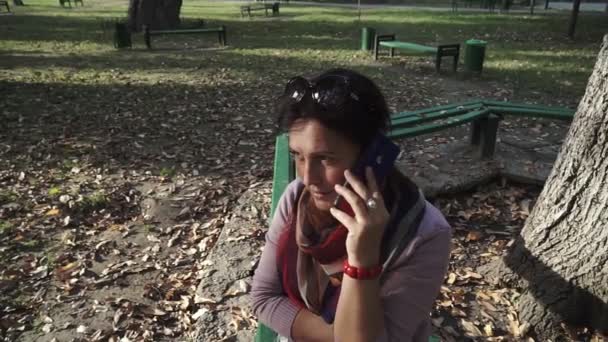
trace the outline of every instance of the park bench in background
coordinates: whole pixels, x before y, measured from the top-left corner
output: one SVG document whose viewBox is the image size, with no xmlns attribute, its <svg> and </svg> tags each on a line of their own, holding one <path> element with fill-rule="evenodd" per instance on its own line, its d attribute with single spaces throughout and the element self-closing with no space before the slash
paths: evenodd
<svg viewBox="0 0 608 342">
<path fill-rule="evenodd" d="M 219 43 L 222 47 L 226 45 L 226 29 L 223 25 L 216 28 L 206 28 L 186 29 L 164 30 L 150 30 L 149 27 L 145 27 L 144 32 L 144 38 L 147 48 L 151 48 L 151 37 L 155 36 L 164 35 L 187 34 L 206 34 L 210 33 L 212 34 L 217 33 Z"/>
<path fill-rule="evenodd" d="M 59 0 L 60 5 L 63 7 L 65 7 L 66 2 L 71 9 L 72 5 L 72 1 L 74 2 L 74 6 L 76 6 L 79 2 L 81 6 L 84 6 L 83 1 L 84 0 Z"/>
<path fill-rule="evenodd" d="M 430 55 L 435 56 L 436 69 L 439 73 L 441 65 L 441 61 L 443 57 L 453 57 L 453 71 L 455 72 L 457 69 L 460 51 L 460 44 L 437 45 L 437 47 L 401 41 L 397 41 L 394 34 L 385 34 L 383 35 L 376 35 L 374 41 L 374 59 L 377 60 L 380 47 L 384 47 L 389 49 L 389 56 L 393 58 L 395 49 L 405 51 L 410 55 Z"/>
<path fill-rule="evenodd" d="M 275 2 L 271 4 L 269 3 L 255 4 L 251 4 L 240 6 L 241 16 L 244 17 L 246 13 L 248 17 L 251 17 L 251 11 L 264 11 L 266 16 L 268 16 L 270 10 L 273 16 L 279 16 L 279 6 L 280 6 L 279 2 Z"/>
<path fill-rule="evenodd" d="M 0 0 L 0 8 L 6 8 L 6 13 L 12 13 L 9 6 L 8 1 L 4 0 Z"/>
<path fill-rule="evenodd" d="M 397 113 L 391 116 L 391 129 L 389 136 L 394 139 L 412 137 L 434 132 L 467 123 L 472 123 L 471 136 L 471 144 L 479 146 L 480 158 L 489 157 L 493 155 L 499 119 L 504 115 L 522 116 L 571 121 L 576 111 L 565 108 L 552 107 L 495 101 L 476 100 L 461 103 L 434 107 L 415 111 L 409 111 Z M 287 186 L 296 176 L 294 163 L 289 154 L 288 139 L 286 134 L 282 134 L 276 137 L 270 220 L 274 216 L 274 212 L 281 196 Z M 255 338 L 255 342 L 267 342 L 274 341 L 275 333 L 268 327 L 260 323 Z M 428 342 L 436 342 L 440 341 L 438 337 L 432 335 Z"/>
</svg>

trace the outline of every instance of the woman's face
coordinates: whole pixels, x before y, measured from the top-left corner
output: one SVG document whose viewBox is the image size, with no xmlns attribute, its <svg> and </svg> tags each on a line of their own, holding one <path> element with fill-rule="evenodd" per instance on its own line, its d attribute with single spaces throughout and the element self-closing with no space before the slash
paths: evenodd
<svg viewBox="0 0 608 342">
<path fill-rule="evenodd" d="M 338 195 L 334 190 L 335 185 L 344 183 L 344 171 L 352 167 L 357 159 L 360 147 L 338 133 L 323 126 L 319 121 L 310 119 L 296 121 L 289 130 L 289 142 L 290 152 L 295 162 L 297 175 L 302 179 L 304 184 L 310 192 L 316 207 L 321 210 L 329 210 Z"/>
</svg>

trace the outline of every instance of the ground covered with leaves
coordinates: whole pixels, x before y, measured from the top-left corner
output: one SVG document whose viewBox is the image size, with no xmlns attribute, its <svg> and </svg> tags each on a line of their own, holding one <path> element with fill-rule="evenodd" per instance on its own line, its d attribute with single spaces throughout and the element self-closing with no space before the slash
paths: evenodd
<svg viewBox="0 0 608 342">
<path fill-rule="evenodd" d="M 500 62 L 489 61 L 488 78 L 465 80 L 458 75 L 435 75 L 432 60 L 403 58 L 374 63 L 365 52 L 356 51 L 359 28 L 348 12 L 334 12 L 330 9 L 285 8 L 281 19 L 239 19 L 237 7 L 188 3 L 183 13 L 191 18 L 211 17 L 211 23 L 229 23 L 229 49 L 220 49 L 199 40 L 161 40 L 154 51 L 143 51 L 141 35 L 131 51 L 114 51 L 99 18 L 124 15 L 127 3 L 113 0 L 70 10 L 62 9 L 50 0 L 35 0 L 0 21 L 1 47 L 0 103 L 0 337 L 6 341 L 84 341 L 185 340 L 194 333 L 196 322 L 218 305 L 194 294 L 201 280 L 209 277 L 209 254 L 222 234 L 235 241 L 258 243 L 262 240 L 268 218 L 274 147 L 273 101 L 291 76 L 309 74 L 334 66 L 348 66 L 371 76 L 381 86 L 393 111 L 408 110 L 476 98 L 523 101 L 575 107 L 579 97 L 554 97 L 575 87 L 564 78 L 558 89 L 522 91 L 523 78 L 512 78 L 510 66 L 502 70 Z M 436 334 L 447 340 L 478 339 L 513 340 L 526 333 L 512 306 L 518 295 L 515 289 L 492 288 L 476 270 L 479 265 L 499 256 L 522 226 L 540 188 L 501 183 L 484 186 L 472 193 L 437 199 L 437 203 L 455 228 L 454 251 L 448 275 L 432 315 Z M 225 340 L 235 339 L 238 329 L 254 330 L 256 321 L 246 307 L 228 308 L 235 320 L 221 334 Z M 512 46 L 500 47 L 516 55 L 523 44 L 533 44 L 547 37 L 488 28 L 489 38 L 509 35 Z M 225 225 L 236 216 L 235 207 L 243 207 L 257 222 L 231 236 Z M 410 149 L 417 150 L 435 141 L 451 142 L 447 134 L 411 140 Z M 555 44 L 575 51 L 584 45 L 586 60 L 592 60 L 591 38 L 577 45 Z M 248 283 L 238 282 L 225 293 L 229 298 L 248 293 Z M 577 82 L 592 66 L 586 64 L 576 71 Z M 244 193 L 253 194 L 249 205 L 238 201 Z M 420 30 L 420 36 L 434 37 L 437 32 Z M 536 77 L 524 67 L 520 71 L 529 78 Z M 484 14 L 477 25 L 486 25 L 489 19 Z M 382 24 L 388 27 L 398 27 L 392 19 Z M 454 31 L 446 23 L 440 34 Z M 389 10 L 385 15 L 401 16 Z M 289 44 L 297 39 L 299 48 Z"/>
</svg>

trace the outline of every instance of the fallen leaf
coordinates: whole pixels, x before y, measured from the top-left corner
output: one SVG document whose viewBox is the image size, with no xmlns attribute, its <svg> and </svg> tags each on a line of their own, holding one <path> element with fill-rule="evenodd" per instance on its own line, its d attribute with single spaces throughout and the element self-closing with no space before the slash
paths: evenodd
<svg viewBox="0 0 608 342">
<path fill-rule="evenodd" d="M 451 272 L 448 276 L 447 284 L 448 283 L 450 285 L 454 284 L 455 280 L 456 280 L 457 276 L 455 273 Z"/>
<path fill-rule="evenodd" d="M 48 211 L 47 211 L 45 215 L 48 216 L 56 216 L 60 214 L 60 210 L 58 208 L 54 208 L 52 209 Z"/>
<path fill-rule="evenodd" d="M 209 312 L 209 309 L 205 308 L 202 308 L 197 311 L 197 312 L 192 315 L 192 319 L 197 320 L 202 316 L 208 312 Z"/>
</svg>

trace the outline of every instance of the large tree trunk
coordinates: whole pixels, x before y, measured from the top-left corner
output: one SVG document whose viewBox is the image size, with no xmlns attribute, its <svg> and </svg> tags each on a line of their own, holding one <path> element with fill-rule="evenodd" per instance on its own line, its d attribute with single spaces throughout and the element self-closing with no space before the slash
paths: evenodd
<svg viewBox="0 0 608 342">
<path fill-rule="evenodd" d="M 143 25 L 147 25 L 152 29 L 159 29 L 176 28 L 181 23 L 179 18 L 182 2 L 182 0 L 130 0 L 128 12 L 129 26 L 132 31 L 140 31 Z"/>
<path fill-rule="evenodd" d="M 523 294 L 518 303 L 520 321 L 529 323 L 538 341 L 554 340 L 564 333 L 559 322 L 594 328 L 602 332 L 608 332 L 608 34 L 605 38 L 593 72 L 589 80 L 585 95 L 581 101 L 573 122 L 552 171 L 532 212 L 513 247 L 502 261 L 508 271 L 500 276 L 515 276 L 523 287 Z"/>
</svg>

